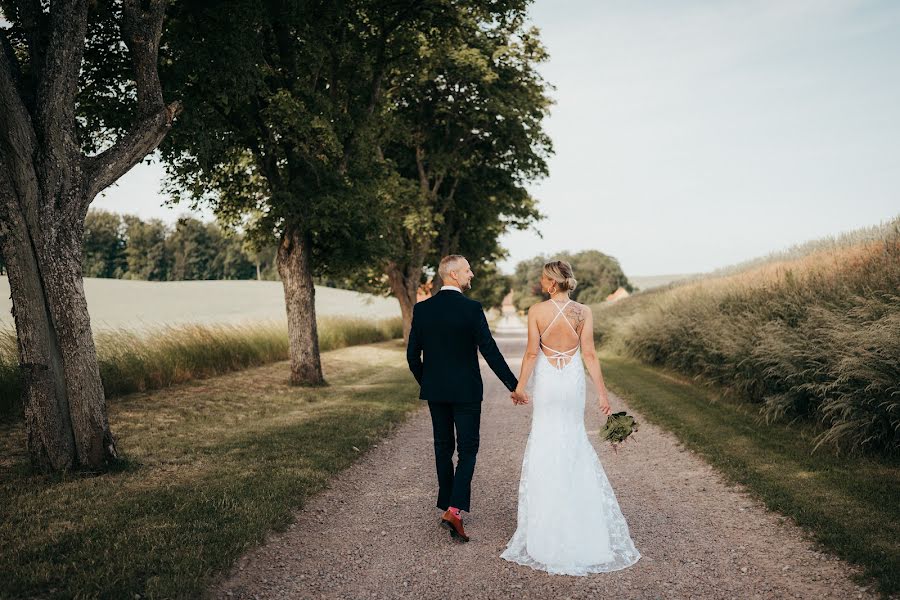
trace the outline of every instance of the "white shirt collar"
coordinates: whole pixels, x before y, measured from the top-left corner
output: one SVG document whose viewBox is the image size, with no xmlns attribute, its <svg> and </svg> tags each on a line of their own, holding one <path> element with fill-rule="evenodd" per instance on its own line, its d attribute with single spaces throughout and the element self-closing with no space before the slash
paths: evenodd
<svg viewBox="0 0 900 600">
<path fill-rule="evenodd" d="M 441 287 L 441 291 L 449 289 L 452 290 L 462 293 L 462 289 L 458 287 L 453 285 L 444 285 Z"/>
</svg>

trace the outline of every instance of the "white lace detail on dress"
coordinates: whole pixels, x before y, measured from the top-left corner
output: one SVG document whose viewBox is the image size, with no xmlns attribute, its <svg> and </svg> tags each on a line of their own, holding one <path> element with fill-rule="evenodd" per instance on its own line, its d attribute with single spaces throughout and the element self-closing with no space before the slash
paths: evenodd
<svg viewBox="0 0 900 600">
<path fill-rule="evenodd" d="M 509 561 L 554 574 L 581 575 L 619 570 L 632 565 L 641 557 L 630 536 L 628 527 L 598 456 L 588 438 L 584 423 L 585 395 L 585 377 L 579 348 L 568 364 L 561 368 L 554 367 L 543 352 L 535 365 L 531 398 L 533 407 L 532 425 L 525 449 L 520 480 L 517 529 L 500 556 Z"/>
</svg>

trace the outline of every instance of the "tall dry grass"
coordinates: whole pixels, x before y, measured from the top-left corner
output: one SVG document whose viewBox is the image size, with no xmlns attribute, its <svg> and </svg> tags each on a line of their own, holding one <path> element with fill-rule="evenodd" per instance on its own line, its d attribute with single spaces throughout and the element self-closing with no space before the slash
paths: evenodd
<svg viewBox="0 0 900 600">
<path fill-rule="evenodd" d="M 857 236 L 850 234 L 818 244 L 813 242 L 788 255 L 777 255 L 739 270 L 633 296 L 610 306 L 596 306 L 596 336 L 608 349 L 629 355 L 648 363 L 665 366 L 718 386 L 735 398 L 759 403 L 766 420 L 809 419 L 823 427 L 814 448 L 826 445 L 838 450 L 863 450 L 891 454 L 900 453 L 900 217 L 879 228 L 879 238 L 870 227 Z"/>
<path fill-rule="evenodd" d="M 127 329 L 107 330 L 94 335 L 104 389 L 107 397 L 114 397 L 138 391 L 158 389 L 182 382 L 290 358 L 286 325 L 273 322 L 260 322 L 246 325 L 183 325 L 167 327 L 148 333 L 138 333 Z M 373 320 L 361 318 L 323 317 L 318 322 L 320 350 L 327 351 L 349 346 L 384 341 L 402 336 L 402 322 L 400 318 Z M 21 383 L 18 372 L 17 344 L 14 331 L 0 331 L 0 417 L 15 418 L 20 412 Z"/>
</svg>

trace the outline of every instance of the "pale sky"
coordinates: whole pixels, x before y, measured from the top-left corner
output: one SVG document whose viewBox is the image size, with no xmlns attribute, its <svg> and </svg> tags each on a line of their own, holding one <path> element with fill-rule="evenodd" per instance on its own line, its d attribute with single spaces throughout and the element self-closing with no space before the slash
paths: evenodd
<svg viewBox="0 0 900 600">
<path fill-rule="evenodd" d="M 553 112 L 545 124 L 557 151 L 550 161 L 550 176 L 530 187 L 547 218 L 537 226 L 544 238 L 531 231 L 510 233 L 501 240 L 511 255 L 500 267 L 509 272 L 519 260 L 565 250 L 596 249 L 618 258 L 627 276 L 710 271 L 805 241 L 881 222 L 900 214 L 900 2 L 839 0 L 687 1 L 537 0 L 530 12 L 552 57 L 540 70 L 555 87 Z M 161 208 L 161 167 L 140 165 L 93 203 L 95 207 L 174 221 L 186 209 Z"/>
</svg>

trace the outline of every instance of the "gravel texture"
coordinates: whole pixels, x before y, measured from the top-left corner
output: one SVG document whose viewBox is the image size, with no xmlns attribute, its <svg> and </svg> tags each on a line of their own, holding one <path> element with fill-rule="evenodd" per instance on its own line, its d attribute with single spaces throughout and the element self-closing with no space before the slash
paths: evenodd
<svg viewBox="0 0 900 600">
<path fill-rule="evenodd" d="M 642 557 L 632 568 L 582 577 L 549 574 L 507 562 L 499 557 L 515 529 L 518 480 L 531 417 L 531 406 L 513 406 L 504 387 L 482 361 L 485 390 L 479 454 L 473 481 L 472 513 L 463 517 L 471 542 L 458 544 L 438 525 L 441 511 L 435 507 L 436 487 L 430 418 L 425 404 L 406 423 L 331 482 L 329 488 L 310 500 L 287 531 L 270 535 L 266 543 L 241 558 L 208 592 L 214 598 L 418 598 L 619 598 L 630 599 L 657 598 L 868 598 L 877 596 L 848 579 L 857 568 L 818 550 L 797 526 L 765 508 L 740 487 L 729 484 L 701 458 L 682 447 L 672 435 L 650 424 L 613 394 L 609 394 L 613 410 L 628 410 L 642 424 L 636 442 L 629 441 L 615 453 L 595 438 L 603 420 L 594 401 L 587 402 L 586 424 Z M 525 347 L 524 332 L 500 328 L 496 340 L 516 373 Z"/>
</svg>

